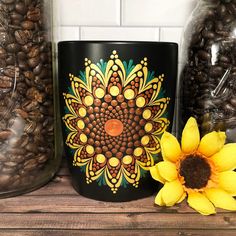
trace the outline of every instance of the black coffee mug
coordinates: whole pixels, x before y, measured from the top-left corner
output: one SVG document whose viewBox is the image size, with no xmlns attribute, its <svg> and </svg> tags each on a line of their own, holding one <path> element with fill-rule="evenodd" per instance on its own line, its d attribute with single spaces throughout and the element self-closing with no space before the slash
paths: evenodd
<svg viewBox="0 0 236 236">
<path fill-rule="evenodd" d="M 61 112 L 63 123 L 63 132 L 65 144 L 65 151 L 71 173 L 73 186 L 80 194 L 90 198 L 107 201 L 127 201 L 145 197 L 154 193 L 157 189 L 156 182 L 152 181 L 148 169 L 160 160 L 160 138 L 165 130 L 171 130 L 174 108 L 177 71 L 177 61 L 178 47 L 176 43 L 153 42 L 65 41 L 59 43 L 59 77 Z"/>
</svg>

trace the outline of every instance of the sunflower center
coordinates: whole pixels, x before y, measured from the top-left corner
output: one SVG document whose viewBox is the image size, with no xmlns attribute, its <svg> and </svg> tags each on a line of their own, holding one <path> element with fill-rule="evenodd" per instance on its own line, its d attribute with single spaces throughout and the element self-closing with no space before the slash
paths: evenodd
<svg viewBox="0 0 236 236">
<path fill-rule="evenodd" d="M 185 182 L 185 186 L 188 188 L 195 189 L 200 189 L 206 186 L 211 175 L 211 168 L 207 161 L 202 157 L 200 155 L 194 154 L 195 155 L 190 155 L 188 156 L 181 162 L 180 167 L 179 174 L 183 177 L 184 177 Z"/>
<path fill-rule="evenodd" d="M 105 127 L 104 127 L 107 134 L 111 136 L 118 136 L 122 133 L 124 128 L 123 124 L 120 120 L 116 119 L 111 119 L 109 120 L 105 123 Z"/>
</svg>

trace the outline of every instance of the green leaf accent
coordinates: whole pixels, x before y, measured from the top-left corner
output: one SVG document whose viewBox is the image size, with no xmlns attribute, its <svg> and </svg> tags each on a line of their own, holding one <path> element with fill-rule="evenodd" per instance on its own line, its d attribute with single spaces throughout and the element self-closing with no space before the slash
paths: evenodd
<svg viewBox="0 0 236 236">
<path fill-rule="evenodd" d="M 155 77 L 155 73 L 153 70 L 152 72 L 148 71 L 147 79 L 147 83 L 154 79 Z"/>
<path fill-rule="evenodd" d="M 99 67 L 103 74 L 105 74 L 106 69 L 107 65 L 107 62 L 103 62 L 105 61 L 102 59 L 100 59 L 100 63 L 97 63 L 98 68 Z"/>
<path fill-rule="evenodd" d="M 129 73 L 130 75 L 130 73 L 134 68 L 135 67 L 133 63 L 133 60 L 131 60 L 133 59 L 129 60 L 128 65 L 126 61 L 123 61 L 123 63 L 125 70 L 128 76 Z"/>
<path fill-rule="evenodd" d="M 85 71 L 80 71 L 79 75 L 80 73 L 80 78 L 87 86 L 87 83 Z"/>
</svg>

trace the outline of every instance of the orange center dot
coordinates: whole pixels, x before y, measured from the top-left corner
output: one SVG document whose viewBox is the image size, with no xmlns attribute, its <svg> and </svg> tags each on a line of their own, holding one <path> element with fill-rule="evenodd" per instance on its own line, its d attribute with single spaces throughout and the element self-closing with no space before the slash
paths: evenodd
<svg viewBox="0 0 236 236">
<path fill-rule="evenodd" d="M 115 119 L 112 119 L 108 120 L 105 124 L 105 130 L 108 135 L 113 136 L 118 136 L 122 133 L 124 128 L 122 122 L 119 120 Z"/>
</svg>

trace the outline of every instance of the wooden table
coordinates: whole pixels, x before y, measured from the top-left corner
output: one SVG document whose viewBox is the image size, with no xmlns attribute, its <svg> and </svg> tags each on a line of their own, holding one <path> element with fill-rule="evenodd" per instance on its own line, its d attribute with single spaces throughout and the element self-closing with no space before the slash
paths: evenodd
<svg viewBox="0 0 236 236">
<path fill-rule="evenodd" d="M 82 197 L 75 192 L 70 183 L 70 176 L 64 163 L 57 176 L 46 186 L 36 191 L 19 197 L 4 199 L 0 200 L 0 236 L 73 236 L 84 235 L 88 236 L 93 235 L 117 235 L 121 236 L 128 235 L 164 235 L 168 236 L 177 235 L 209 235 L 207 236 L 216 235 L 236 235 L 236 213 L 231 212 L 221 211 L 215 216 L 202 216 L 196 213 L 187 206 L 185 202 L 180 205 L 169 208 L 163 208 L 154 206 L 154 196 L 141 200 L 123 203 L 109 203 L 92 200 Z"/>
</svg>

